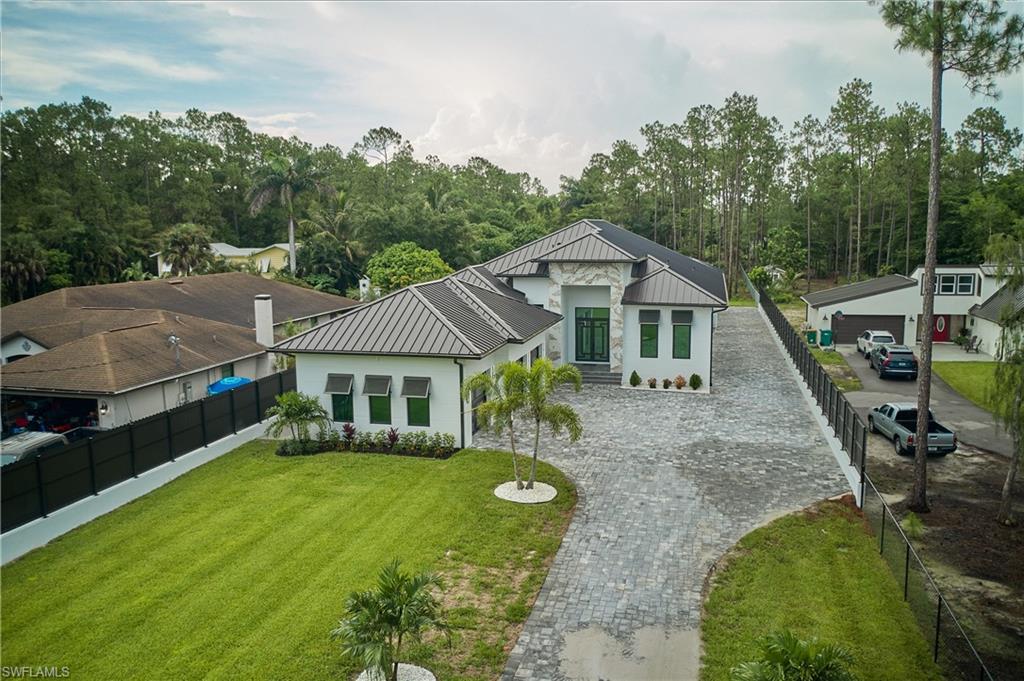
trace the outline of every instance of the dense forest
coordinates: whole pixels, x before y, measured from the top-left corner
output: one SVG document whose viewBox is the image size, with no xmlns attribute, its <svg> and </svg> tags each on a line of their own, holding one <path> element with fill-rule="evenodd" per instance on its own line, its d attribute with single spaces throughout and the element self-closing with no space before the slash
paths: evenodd
<svg viewBox="0 0 1024 681">
<path fill-rule="evenodd" d="M 485 260 L 581 217 L 605 218 L 662 243 L 726 268 L 734 284 L 740 268 L 761 264 L 774 253 L 785 253 L 781 266 L 821 277 L 853 279 L 912 269 L 922 259 L 927 188 L 929 114 L 917 104 L 905 102 L 889 113 L 873 101 L 871 85 L 856 79 L 842 87 L 827 120 L 807 116 L 789 129 L 759 111 L 756 98 L 735 93 L 720 106 L 693 107 L 679 122 L 645 124 L 640 146 L 621 139 L 608 152 L 594 155 L 579 177 L 563 177 L 558 192 L 551 195 L 535 177 L 503 169 L 480 157 L 452 166 L 433 156 L 418 160 L 410 143 L 389 127 L 371 130 L 349 150 L 253 133 L 241 117 L 192 110 L 180 118 L 113 116 L 108 106 L 92 99 L 5 112 L 2 119 L 2 283 L 5 303 L 60 287 L 137 278 L 156 266 L 149 255 L 163 247 L 180 224 L 241 247 L 287 241 L 289 214 L 295 216 L 304 246 L 297 260 L 300 277 L 343 290 L 353 283 L 369 257 L 390 245 L 409 241 L 434 250 L 453 268 Z M 1024 231 L 1024 169 L 1021 162 L 1021 135 L 994 107 L 977 108 L 946 141 L 939 243 L 939 262 L 978 262 L 990 233 Z M 292 210 L 270 193 L 256 206 L 252 194 L 283 159 L 306 169 L 309 190 L 296 194 Z M 789 248 L 764 248 L 769 242 L 789 244 Z"/>
</svg>

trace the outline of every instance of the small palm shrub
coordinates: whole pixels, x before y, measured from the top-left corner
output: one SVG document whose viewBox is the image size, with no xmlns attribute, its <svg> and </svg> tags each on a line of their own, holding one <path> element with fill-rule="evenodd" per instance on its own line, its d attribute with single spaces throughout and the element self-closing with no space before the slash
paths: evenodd
<svg viewBox="0 0 1024 681">
<path fill-rule="evenodd" d="M 687 378 L 683 375 L 680 374 L 675 377 L 674 381 L 674 385 L 677 390 L 682 390 L 687 384 Z"/>
<path fill-rule="evenodd" d="M 701 376 L 695 373 L 689 378 L 689 384 L 692 390 L 697 390 L 702 387 L 703 383 Z"/>
<path fill-rule="evenodd" d="M 760 656 L 758 660 L 744 663 L 730 670 L 730 681 L 856 681 L 856 677 L 848 670 L 853 661 L 851 655 L 839 645 L 820 643 L 815 639 L 808 641 L 801 640 L 788 630 L 769 634 L 759 642 Z"/>
<path fill-rule="evenodd" d="M 647 380 L 647 381 L 649 388 L 653 389 L 657 387 L 657 379 L 653 377 L 652 377 Z"/>
<path fill-rule="evenodd" d="M 403 643 L 420 641 L 425 632 L 438 631 L 450 639 L 450 627 L 445 619 L 441 603 L 433 592 L 443 587 L 438 575 L 424 572 L 414 575 L 401 571 L 400 561 L 396 559 L 380 570 L 376 585 L 367 591 L 353 592 L 346 598 L 345 615 L 330 635 L 341 641 L 343 655 L 365 666 L 373 680 L 397 681 Z"/>
<path fill-rule="evenodd" d="M 635 369 L 631 374 L 629 378 L 629 384 L 633 387 L 637 387 L 641 384 L 642 380 L 640 376 Z"/>
</svg>

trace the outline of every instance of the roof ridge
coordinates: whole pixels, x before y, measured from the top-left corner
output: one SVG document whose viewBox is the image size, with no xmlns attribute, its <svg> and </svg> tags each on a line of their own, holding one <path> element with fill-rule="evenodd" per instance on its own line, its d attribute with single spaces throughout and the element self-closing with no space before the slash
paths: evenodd
<svg viewBox="0 0 1024 681">
<path fill-rule="evenodd" d="M 577 242 L 587 238 L 596 238 L 611 248 L 635 260 L 639 259 L 635 254 L 631 253 L 602 237 L 599 232 L 592 232 L 583 234 L 572 240 L 559 244 L 550 250 L 540 254 L 530 259 L 530 262 L 536 262 L 556 251 L 566 248 Z M 587 224 L 594 225 L 586 220 Z"/>
<path fill-rule="evenodd" d="M 463 296 L 468 297 L 483 309 L 492 322 L 496 322 L 496 324 L 492 323 L 492 327 L 496 326 L 495 330 L 504 333 L 510 338 L 520 338 L 520 336 L 513 331 L 496 312 L 469 290 L 467 287 L 473 285 L 467 285 L 451 277 L 451 283 L 455 285 Z M 505 295 L 495 291 L 491 291 L 496 294 L 504 296 Z"/>
<path fill-rule="evenodd" d="M 411 285 L 406 289 L 418 300 L 451 332 L 458 338 L 474 353 L 478 355 L 483 355 L 482 351 L 473 343 L 432 304 L 416 289 L 427 284 L 438 283 L 443 283 L 443 279 Z"/>
<path fill-rule="evenodd" d="M 507 256 L 514 252 L 519 251 L 548 238 L 570 229 L 581 223 L 585 223 L 593 229 L 600 229 L 587 219 L 580 219 L 564 227 L 551 232 L 543 236 L 533 240 L 487 261 L 478 265 L 485 267 L 489 263 Z M 523 262 L 531 262 L 533 259 L 528 259 Z"/>
</svg>

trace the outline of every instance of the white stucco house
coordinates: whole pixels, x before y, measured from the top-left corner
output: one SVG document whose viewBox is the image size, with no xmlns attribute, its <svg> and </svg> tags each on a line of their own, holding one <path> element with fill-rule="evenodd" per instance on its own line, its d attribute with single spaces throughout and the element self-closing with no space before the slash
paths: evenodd
<svg viewBox="0 0 1024 681">
<path fill-rule="evenodd" d="M 461 400 L 461 383 L 469 376 L 510 360 L 529 364 L 542 355 L 556 363 L 571 362 L 583 368 L 586 381 L 625 384 L 634 370 L 644 379 L 700 375 L 706 387 L 713 382 L 712 352 L 716 313 L 728 307 L 727 287 L 721 270 L 678 253 L 606 221 L 582 220 L 480 265 L 468 267 L 442 279 L 401 289 L 276 345 L 274 351 L 295 354 L 298 391 L 319 396 L 339 429 L 344 422 L 372 431 L 387 428 L 452 433 L 461 447 L 471 445 L 475 426 L 472 407 L 485 397 L 477 394 L 468 404 Z"/>
<path fill-rule="evenodd" d="M 895 274 L 806 294 L 800 298 L 806 303 L 806 321 L 812 329 L 832 329 L 835 343 L 855 343 L 857 336 L 866 330 L 886 330 L 894 334 L 897 342 L 913 345 L 922 337 L 920 322 L 923 309 L 923 267 L 918 267 L 908 276 Z M 979 320 L 971 311 L 992 298 L 1003 288 L 1003 284 L 995 275 L 995 267 L 988 265 L 938 265 L 936 271 L 933 341 L 940 343 L 951 342 L 962 333 L 982 339 L 981 351 L 992 355 L 994 346 L 990 333 L 979 326 Z"/>
</svg>

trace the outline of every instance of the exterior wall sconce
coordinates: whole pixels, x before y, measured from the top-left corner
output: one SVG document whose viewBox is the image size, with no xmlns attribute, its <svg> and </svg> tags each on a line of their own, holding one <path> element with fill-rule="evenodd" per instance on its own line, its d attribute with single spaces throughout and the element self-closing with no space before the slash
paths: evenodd
<svg viewBox="0 0 1024 681">
<path fill-rule="evenodd" d="M 913 315 L 911 316 L 910 316 L 908 320 L 909 322 L 913 322 L 915 321 L 915 317 Z"/>
<path fill-rule="evenodd" d="M 823 321 L 827 321 L 828 320 L 828 316 L 827 313 L 823 315 L 822 319 Z"/>
<path fill-rule="evenodd" d="M 107 402 L 101 401 L 99 405 L 99 414 L 106 416 L 109 412 L 109 406 Z"/>
</svg>

